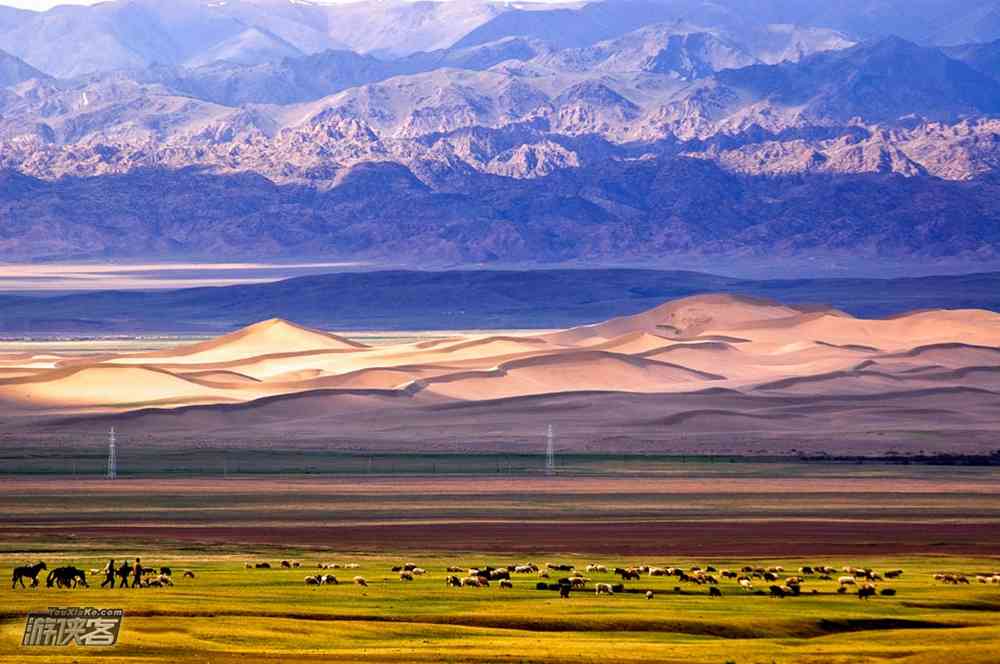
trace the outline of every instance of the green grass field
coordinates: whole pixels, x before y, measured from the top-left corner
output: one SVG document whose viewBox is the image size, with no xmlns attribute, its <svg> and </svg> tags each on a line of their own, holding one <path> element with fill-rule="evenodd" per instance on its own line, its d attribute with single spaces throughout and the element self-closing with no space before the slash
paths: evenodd
<svg viewBox="0 0 1000 664">
<path fill-rule="evenodd" d="M 654 600 L 636 592 L 597 597 L 591 588 L 561 600 L 556 592 L 536 590 L 534 575 L 515 575 L 513 588 L 445 588 L 446 565 L 514 564 L 527 561 L 523 556 L 459 554 L 433 557 L 313 553 L 304 550 L 260 549 L 253 555 L 187 549 L 152 553 L 148 542 L 140 550 L 147 563 L 172 566 L 177 583 L 174 588 L 45 590 L 0 590 L 0 662 L 143 661 L 200 662 L 264 661 L 489 662 L 697 662 L 715 663 L 817 662 L 1000 663 L 1000 584 L 942 585 L 931 578 L 937 571 L 988 572 L 1000 567 L 998 559 L 902 556 L 890 559 L 727 560 L 631 560 L 577 555 L 533 559 L 533 563 L 571 562 L 581 569 L 590 561 L 612 566 L 638 563 L 738 567 L 744 564 L 781 565 L 790 571 L 805 563 L 905 569 L 902 578 L 879 586 L 896 588 L 897 596 L 860 601 L 855 595 L 836 595 L 836 581 L 806 580 L 802 596 L 780 599 L 744 593 L 730 580 L 722 580 L 723 598 L 709 598 L 705 586 L 678 584 L 673 577 L 646 577 L 626 584 L 626 588 L 654 590 Z M 25 613 L 54 606 L 90 606 L 126 609 L 120 643 L 112 649 L 20 648 Z M 109 552 L 101 548 L 59 552 L 65 543 L 48 542 L 48 564 L 64 561 L 87 569 L 101 567 Z M 333 570 L 341 584 L 317 587 L 304 585 L 304 576 L 317 573 L 317 562 L 358 562 L 359 570 Z M 402 582 L 389 568 L 410 560 L 428 570 L 413 582 Z M 270 561 L 274 566 L 283 558 L 302 561 L 299 569 L 245 570 L 243 562 Z M 7 553 L 0 563 L 7 569 L 30 555 Z M 612 574 L 588 574 L 594 582 L 618 580 Z M 371 584 L 365 589 L 350 582 L 357 573 Z M 182 569 L 194 570 L 196 579 L 180 578 Z"/>
</svg>

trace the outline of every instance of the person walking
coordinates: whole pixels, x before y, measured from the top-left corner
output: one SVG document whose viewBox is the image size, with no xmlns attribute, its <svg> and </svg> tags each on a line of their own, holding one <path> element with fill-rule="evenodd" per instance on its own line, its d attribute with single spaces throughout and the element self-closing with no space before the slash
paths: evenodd
<svg viewBox="0 0 1000 664">
<path fill-rule="evenodd" d="M 120 579 L 120 583 L 119 588 L 124 588 L 128 587 L 128 578 L 131 572 L 131 566 L 128 560 L 125 560 L 119 568 L 117 574 Z"/>
<path fill-rule="evenodd" d="M 133 578 L 131 587 L 133 588 L 140 587 L 143 571 L 142 565 L 139 557 L 137 557 L 134 564 L 133 571 Z"/>
<path fill-rule="evenodd" d="M 104 571 L 106 579 L 101 584 L 102 588 L 106 587 L 115 588 L 116 574 L 115 559 L 110 559 Z"/>
</svg>

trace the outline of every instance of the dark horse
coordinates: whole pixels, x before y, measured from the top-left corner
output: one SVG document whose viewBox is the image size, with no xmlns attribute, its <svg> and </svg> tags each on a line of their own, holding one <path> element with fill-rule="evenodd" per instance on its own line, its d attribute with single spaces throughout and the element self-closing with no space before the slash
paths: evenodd
<svg viewBox="0 0 1000 664">
<path fill-rule="evenodd" d="M 23 579 L 26 577 L 32 579 L 31 587 L 38 587 L 38 575 L 41 570 L 46 570 L 47 566 L 44 562 L 40 561 L 34 565 L 17 567 L 13 570 L 12 579 L 12 590 L 16 587 L 17 583 L 20 583 L 21 587 L 25 588 Z"/>
<path fill-rule="evenodd" d="M 84 570 L 71 566 L 54 568 L 49 574 L 46 581 L 47 587 L 52 587 L 54 583 L 58 587 L 75 588 L 78 584 L 84 587 L 89 587 Z"/>
</svg>

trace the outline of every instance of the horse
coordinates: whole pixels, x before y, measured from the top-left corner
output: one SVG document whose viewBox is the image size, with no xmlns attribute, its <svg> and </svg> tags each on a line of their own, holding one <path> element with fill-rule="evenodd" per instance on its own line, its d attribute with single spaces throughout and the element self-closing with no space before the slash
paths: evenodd
<svg viewBox="0 0 1000 664">
<path fill-rule="evenodd" d="M 16 567 L 13 571 L 12 578 L 12 589 L 16 588 L 16 583 L 20 583 L 22 588 L 26 588 L 23 581 L 25 577 L 32 579 L 31 587 L 38 587 L 38 575 L 42 570 L 46 570 L 48 566 L 42 561 L 33 565 Z"/>
<path fill-rule="evenodd" d="M 86 578 L 86 574 L 84 570 L 71 566 L 66 566 L 53 569 L 48 575 L 46 582 L 47 587 L 53 587 L 53 583 L 57 587 L 76 588 L 78 584 L 84 587 L 89 587 Z"/>
</svg>

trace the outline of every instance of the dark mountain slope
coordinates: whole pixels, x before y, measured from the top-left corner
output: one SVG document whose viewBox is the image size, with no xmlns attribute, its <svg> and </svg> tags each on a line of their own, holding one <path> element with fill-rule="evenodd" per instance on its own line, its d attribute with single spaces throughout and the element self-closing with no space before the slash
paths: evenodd
<svg viewBox="0 0 1000 664">
<path fill-rule="evenodd" d="M 50 298 L 1 297 L 0 334 L 17 335 L 54 333 L 223 332 L 275 316 L 316 327 L 346 330 L 368 329 L 549 328 L 584 324 L 647 310 L 667 300 L 705 292 L 729 292 L 802 304 L 830 304 L 857 316 L 884 316 L 911 310 L 942 307 L 1000 309 L 1000 273 L 899 279 L 849 279 L 745 280 L 692 272 L 641 270 L 582 270 L 412 272 L 398 271 L 331 274 L 296 278 L 274 283 L 158 292 L 97 292 Z"/>
<path fill-rule="evenodd" d="M 46 74 L 35 68 L 29 65 L 22 60 L 4 51 L 0 50 L 0 87 L 12 86 L 27 80 L 39 78 L 49 78 Z"/>
<path fill-rule="evenodd" d="M 399 163 L 366 163 L 341 172 L 329 191 L 298 185 L 279 185 L 254 174 L 212 175 L 191 168 L 179 171 L 143 170 L 127 174 L 48 182 L 7 173 L 4 177 L 13 185 L 0 190 L 0 251 L 11 260 L 64 256 L 179 256 L 264 258 L 318 256 L 443 265 L 481 261 L 650 260 L 672 255 L 837 255 L 912 258 L 916 256 L 994 258 L 1000 246 L 1000 183 L 990 176 L 967 182 L 877 174 L 758 177 L 729 173 L 707 160 L 678 158 L 602 162 L 529 180 L 466 173 L 450 193 L 433 191 Z"/>
</svg>

